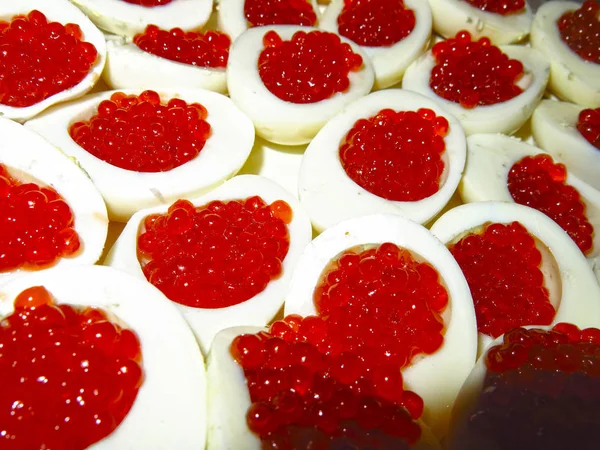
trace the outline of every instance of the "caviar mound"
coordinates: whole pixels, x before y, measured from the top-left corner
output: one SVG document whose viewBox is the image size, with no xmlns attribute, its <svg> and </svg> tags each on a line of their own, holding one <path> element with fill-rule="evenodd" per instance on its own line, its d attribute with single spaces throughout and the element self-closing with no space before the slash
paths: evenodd
<svg viewBox="0 0 600 450">
<path fill-rule="evenodd" d="M 600 150 L 600 107 L 595 109 L 586 109 L 581 111 L 578 117 L 576 127 L 580 134 L 591 144 L 595 147 Z"/>
<path fill-rule="evenodd" d="M 317 17 L 310 1 L 304 0 L 244 0 L 244 15 L 247 20 L 249 27 L 265 26 L 270 25 L 286 25 L 315 26 L 317 21 Z"/>
<path fill-rule="evenodd" d="M 506 16 L 523 12 L 526 4 L 525 0 L 466 0 L 470 5 L 484 11 L 501 15 Z"/>
<path fill-rule="evenodd" d="M 600 12 L 600 2 L 593 1 L 586 1 L 580 8 L 573 11 L 567 11 L 559 18 L 557 24 L 561 40 L 575 53 L 583 59 L 592 63 L 600 64 L 600 22 L 597 17 Z"/>
<path fill-rule="evenodd" d="M 119 425 L 132 407 L 143 380 L 142 357 L 139 340 L 134 332 L 111 321 L 101 309 L 57 305 L 51 295 L 43 286 L 29 288 L 19 294 L 14 301 L 14 312 L 0 321 L 0 365 L 4 389 L 0 401 L 0 438 L 3 448 L 11 449 L 32 448 L 85 448 L 111 434 Z"/>
</svg>

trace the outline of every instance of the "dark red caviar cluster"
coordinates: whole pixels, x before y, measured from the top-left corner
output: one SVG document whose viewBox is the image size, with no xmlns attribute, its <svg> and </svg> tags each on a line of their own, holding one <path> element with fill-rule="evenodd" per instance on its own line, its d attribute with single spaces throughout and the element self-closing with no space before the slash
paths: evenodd
<svg viewBox="0 0 600 450">
<path fill-rule="evenodd" d="M 152 7 L 166 5 L 172 2 L 174 0 L 122 0 L 128 3 L 137 5 L 145 7 Z"/>
<path fill-rule="evenodd" d="M 217 31 L 206 31 L 205 33 L 192 31 L 186 32 L 179 28 L 174 28 L 168 31 L 159 29 L 156 25 L 148 25 L 143 33 L 137 34 L 134 38 L 134 43 L 144 51 L 177 62 L 200 67 L 217 68 L 225 68 L 228 61 L 231 39 L 224 33 Z"/>
<path fill-rule="evenodd" d="M 515 202 L 537 209 L 551 218 L 563 228 L 575 242 L 584 254 L 590 252 L 593 246 L 593 236 L 594 230 L 586 215 L 586 207 L 577 189 L 566 183 L 567 173 L 566 167 L 562 164 L 553 162 L 552 156 L 545 154 L 525 157 L 513 164 L 508 175 L 507 185 L 511 195 Z"/>
<path fill-rule="evenodd" d="M 37 10 L 33 10 L 26 15 L 16 15 L 8 22 L 0 20 L 0 84 L 0 104 L 15 107 L 28 107 L 40 102 L 58 93 L 73 87 L 82 81 L 88 74 L 96 61 L 98 54 L 93 44 L 84 41 L 82 31 L 78 25 L 70 23 L 63 25 L 57 22 L 49 22 L 44 14 Z"/>
<path fill-rule="evenodd" d="M 505 16 L 520 13 L 524 11 L 526 4 L 525 0 L 465 0 L 471 5 L 483 11 L 499 14 Z"/>
<path fill-rule="evenodd" d="M 516 83 L 524 75 L 524 66 L 519 60 L 511 59 L 485 37 L 474 42 L 467 31 L 461 31 L 454 37 L 435 44 L 432 51 L 436 64 L 432 70 L 430 80 L 430 87 L 438 95 L 445 99 L 459 104 L 463 107 L 468 109 L 480 106 L 491 105 L 507 101 L 524 92 Z"/>
<path fill-rule="evenodd" d="M 286 202 L 278 200 L 269 205 L 258 195 L 241 200 L 215 201 L 197 207 L 187 200 L 179 200 L 170 207 L 167 213 L 148 216 L 144 222 L 144 229 L 138 239 L 138 256 L 147 279 L 173 301 L 188 306 L 202 308 L 221 308 L 241 303 L 263 291 L 271 280 L 278 278 L 282 272 L 282 264 L 290 245 L 288 226 L 292 219 L 292 210 Z"/>
<path fill-rule="evenodd" d="M 344 6 L 338 18 L 338 30 L 341 35 L 363 46 L 390 46 L 402 40 L 412 32 L 416 24 L 416 17 L 414 11 L 406 7 L 403 0 L 344 0 Z"/>
<path fill-rule="evenodd" d="M 600 10 L 600 2 L 596 1 L 587 1 L 578 9 L 565 12 L 558 20 L 557 24 L 561 38 L 571 50 L 585 60 L 593 63 L 600 64 L 600 22 L 599 18 Z"/>
<path fill-rule="evenodd" d="M 582 110 L 578 117 L 578 121 L 576 127 L 582 136 L 591 144 L 595 147 L 600 150 L 600 107 L 595 109 L 586 109 Z"/>
<path fill-rule="evenodd" d="M 4 165 L 0 163 L 0 273 L 21 269 L 37 269 L 47 267 L 57 262 L 59 258 L 74 256 L 81 246 L 78 234 L 74 228 L 74 216 L 69 206 L 61 196 L 51 187 L 41 187 L 34 183 L 22 183 L 10 175 Z"/>
<path fill-rule="evenodd" d="M 0 380 L 2 387 L 0 394 L 0 447 L 7 450 L 38 449 L 84 449 L 111 434 L 123 420 L 133 405 L 143 380 L 142 359 L 140 343 L 135 333 L 112 322 L 102 310 L 95 308 L 81 308 L 63 304 L 57 305 L 51 295 L 43 286 L 26 289 L 14 301 L 15 311 L 0 322 Z"/>
<path fill-rule="evenodd" d="M 358 120 L 346 135 L 340 146 L 339 155 L 342 166 L 350 178 L 361 187 L 378 196 L 392 201 L 417 201 L 435 194 L 439 190 L 441 177 L 445 166 L 443 155 L 446 149 L 444 138 L 449 130 L 449 122 L 442 116 L 437 116 L 433 110 L 423 108 L 416 111 L 396 111 L 389 109 L 382 110 L 373 117 Z"/>
<path fill-rule="evenodd" d="M 362 57 L 354 52 L 349 44 L 341 42 L 339 36 L 333 33 L 318 31 L 305 32 L 301 31 L 296 32 L 290 40 L 284 40 L 274 31 L 268 31 L 263 38 L 264 48 L 260 54 L 258 62 L 259 74 L 263 83 L 269 91 L 282 100 L 294 103 L 313 103 L 328 99 L 337 93 L 347 91 L 350 86 L 349 73 L 360 70 L 363 63 Z"/>
<path fill-rule="evenodd" d="M 70 136 L 77 144 L 96 157 L 110 164 L 123 169 L 140 172 L 164 172 L 180 166 L 192 160 L 200 153 L 210 136 L 212 128 L 206 120 L 208 113 L 205 107 L 198 103 L 189 104 L 182 99 L 172 98 L 166 104 L 162 103 L 159 94 L 153 91 L 144 91 L 138 96 L 125 94 L 121 92 L 114 93 L 109 100 L 102 101 L 98 106 L 98 112 L 88 120 L 74 123 L 69 129 Z"/>
<path fill-rule="evenodd" d="M 289 25 L 314 26 L 317 21 L 317 16 L 310 1 L 306 0 L 244 0 L 244 14 L 248 22 L 249 27 L 253 27 L 271 25 Z"/>
<path fill-rule="evenodd" d="M 481 232 L 470 233 L 451 246 L 450 250 L 461 268 L 467 280 L 473 298 L 477 320 L 478 331 L 489 336 L 496 337 L 516 327 L 524 325 L 549 325 L 555 317 L 555 311 L 549 300 L 549 292 L 544 286 L 544 277 L 540 269 L 542 256 L 536 245 L 535 239 L 524 226 L 517 222 L 507 224 L 493 223 L 485 226 Z"/>
</svg>

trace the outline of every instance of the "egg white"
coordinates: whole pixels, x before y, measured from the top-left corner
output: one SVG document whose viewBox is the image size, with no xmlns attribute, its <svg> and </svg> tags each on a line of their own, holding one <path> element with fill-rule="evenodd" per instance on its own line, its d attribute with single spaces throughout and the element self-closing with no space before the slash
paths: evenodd
<svg viewBox="0 0 600 450">
<path fill-rule="evenodd" d="M 551 74 L 548 88 L 561 99 L 590 107 L 600 107 L 600 64 L 585 61 L 569 48 L 561 39 L 557 24 L 558 19 L 566 12 L 578 9 L 582 5 L 576 2 L 562 1 L 551 1 L 541 5 L 534 18 L 530 39 L 532 46 L 542 52 L 551 63 Z"/>
<path fill-rule="evenodd" d="M 64 25 L 68 23 L 74 23 L 80 26 L 83 36 L 83 40 L 94 45 L 98 53 L 97 59 L 84 79 L 74 86 L 57 93 L 33 105 L 26 107 L 16 107 L 0 104 L 0 116 L 23 122 L 35 116 L 52 105 L 82 96 L 90 90 L 100 78 L 106 59 L 106 46 L 103 34 L 87 17 L 67 0 L 46 0 L 42 3 L 38 0 L 20 0 L 16 2 L 0 2 L 0 20 L 9 21 L 17 14 L 26 14 L 35 9 L 39 10 L 45 15 L 49 22 L 54 21 L 59 22 Z"/>
<path fill-rule="evenodd" d="M 211 125 L 211 135 L 197 157 L 182 165 L 166 172 L 144 173 L 122 169 L 99 159 L 76 144 L 69 134 L 69 127 L 77 121 L 87 120 L 96 113 L 98 104 L 103 100 L 108 100 L 115 91 L 103 92 L 51 110 L 26 124 L 28 128 L 40 134 L 67 154 L 75 159 L 88 174 L 104 198 L 111 220 L 125 222 L 136 211 L 156 205 L 170 203 L 181 197 L 198 196 L 217 186 L 238 172 L 248 157 L 254 142 L 254 128 L 248 118 L 225 96 L 209 91 L 197 89 L 157 90 L 163 102 L 171 98 L 180 98 L 189 103 L 198 102 L 208 110 L 207 122 Z M 131 95 L 140 95 L 142 89 L 119 91 Z"/>
<path fill-rule="evenodd" d="M 58 304 L 65 304 L 100 307 L 138 334 L 142 350 L 144 380 L 130 411 L 118 428 L 110 435 L 89 448 L 95 450 L 125 449 L 162 450 L 168 448 L 204 450 L 206 435 L 206 388 L 205 369 L 202 356 L 193 335 L 176 309 L 156 288 L 120 271 L 99 266 L 48 269 L 18 278 L 0 287 L 0 316 L 12 314 L 14 297 L 31 286 L 44 286 L 55 298 Z"/>
<path fill-rule="evenodd" d="M 434 57 L 430 51 L 418 59 L 407 69 L 402 82 L 402 88 L 412 90 L 433 98 L 459 119 L 467 135 L 478 133 L 500 133 L 511 134 L 517 131 L 528 119 L 543 96 L 549 77 L 550 67 L 549 63 L 541 53 L 531 48 L 514 45 L 499 46 L 501 51 L 513 59 L 517 59 L 523 64 L 525 72 L 517 84 L 524 90 L 521 94 L 507 101 L 493 105 L 478 106 L 471 109 L 463 108 L 459 103 L 455 103 L 438 96 L 430 87 L 430 78 L 432 70 L 436 64 Z"/>
<path fill-rule="evenodd" d="M 374 81 L 374 74 L 371 63 L 365 53 L 353 42 L 341 37 L 342 42 L 347 43 L 352 47 L 353 52 L 359 54 L 363 59 L 363 66 L 359 71 L 349 73 L 350 86 L 346 92 L 336 94 L 330 98 L 315 103 L 297 104 L 279 99 L 266 88 L 260 77 L 257 64 L 260 54 L 264 48 L 262 41 L 265 34 L 272 30 L 276 32 L 285 40 L 289 40 L 297 31 L 312 32 L 316 28 L 284 25 L 279 26 L 259 27 L 252 28 L 243 33 L 232 45 L 227 70 L 227 83 L 230 96 L 233 101 L 254 123 L 257 135 L 269 141 L 284 145 L 299 145 L 308 143 L 329 119 L 353 101 L 369 93 Z"/>
<path fill-rule="evenodd" d="M 457 187 L 464 169 L 466 154 L 466 139 L 461 125 L 446 109 L 427 97 L 407 90 L 390 89 L 373 93 L 354 102 L 326 124 L 309 145 L 303 157 L 298 179 L 300 200 L 307 211 L 315 228 L 319 232 L 343 220 L 364 215 L 379 213 L 388 213 L 401 214 L 419 223 L 425 223 L 437 214 L 451 198 Z M 346 173 L 341 164 L 339 156 L 339 147 L 345 136 L 358 120 L 376 115 L 380 110 L 390 108 L 397 111 L 416 111 L 420 108 L 428 108 L 447 119 L 450 125 L 448 135 L 444 138 L 446 150 L 443 156 L 445 168 L 440 180 L 440 189 L 430 197 L 417 201 L 391 201 L 371 193 L 354 182 Z"/>
</svg>

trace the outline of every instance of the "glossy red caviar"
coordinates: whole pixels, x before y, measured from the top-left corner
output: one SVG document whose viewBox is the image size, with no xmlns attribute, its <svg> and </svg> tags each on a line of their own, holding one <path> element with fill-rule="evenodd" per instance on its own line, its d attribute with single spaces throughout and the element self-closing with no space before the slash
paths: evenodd
<svg viewBox="0 0 600 450">
<path fill-rule="evenodd" d="M 78 234 L 74 228 L 74 216 L 69 206 L 61 196 L 51 187 L 41 187 L 34 183 L 22 183 L 10 175 L 5 166 L 0 163 L 0 242 L 0 273 L 21 269 L 35 269 L 47 267 L 57 262 L 59 258 L 74 256 L 81 246 Z"/>
<path fill-rule="evenodd" d="M 445 165 L 442 157 L 446 149 L 444 140 L 449 128 L 448 121 L 442 116 L 437 116 L 433 110 L 423 108 L 416 111 L 394 111 L 390 109 L 384 109 L 372 117 L 357 121 L 346 135 L 339 149 L 339 155 L 342 166 L 350 178 L 361 187 L 378 196 L 392 201 L 417 201 L 435 194 L 439 190 L 441 178 Z"/>
<path fill-rule="evenodd" d="M 244 0 L 244 14 L 248 22 L 249 27 L 253 27 L 271 25 L 282 25 L 286 24 L 291 25 L 312 26 L 316 25 L 317 17 L 310 0 Z"/>
<path fill-rule="evenodd" d="M 48 22 L 44 14 L 36 9 L 25 15 L 16 15 L 8 22 L 0 21 L 0 94 L 0 104 L 15 107 L 27 107 L 40 102 L 58 93 L 73 87 L 82 81 L 88 74 L 96 61 L 98 54 L 93 44 L 84 41 L 82 31 L 78 25 L 70 23 L 63 25 L 57 22 Z"/>
<path fill-rule="evenodd" d="M 571 50 L 585 60 L 593 63 L 600 64 L 600 20 L 598 19 L 600 12 L 600 2 L 594 1 L 587 1 L 578 9 L 565 12 L 559 19 L 557 24 L 561 38 Z"/>
<path fill-rule="evenodd" d="M 409 35 L 416 25 L 416 19 L 414 11 L 406 7 L 403 0 L 344 0 L 344 6 L 338 18 L 338 30 L 341 35 L 363 46 L 390 46 L 400 41 Z"/>
<path fill-rule="evenodd" d="M 36 449 L 84 449 L 111 434 L 119 425 L 132 407 L 143 379 L 140 343 L 135 333 L 110 321 L 104 311 L 94 308 L 81 308 L 55 303 L 51 295 L 45 288 L 40 286 L 26 289 L 14 301 L 15 312 L 0 321 L 0 379 L 3 387 L 0 396 L 0 447 L 7 450 Z"/>
<path fill-rule="evenodd" d="M 430 87 L 438 95 L 445 99 L 459 104 L 465 108 L 473 108 L 478 106 L 491 105 L 507 101 L 522 93 L 522 89 L 515 84 L 522 76 L 524 72 L 523 64 L 517 60 L 511 59 L 497 47 L 492 45 L 489 39 L 485 37 L 473 42 L 471 36 L 467 31 L 460 31 L 455 37 L 435 44 L 432 50 L 436 64 L 432 71 L 430 79 Z"/>
<path fill-rule="evenodd" d="M 214 201 L 198 207 L 186 200 L 180 200 L 171 205 L 167 213 L 148 216 L 144 222 L 144 230 L 138 238 L 138 255 L 146 278 L 172 300 L 183 305 L 202 308 L 222 308 L 246 301 L 264 290 L 270 281 L 279 277 L 282 272 L 282 263 L 288 251 L 290 242 L 287 224 L 292 221 L 292 210 L 286 202 L 279 200 L 268 205 L 259 195 L 240 200 Z"/>
<path fill-rule="evenodd" d="M 122 0 L 124 1 L 128 3 L 129 3 L 146 7 L 153 7 L 157 6 L 166 5 L 172 2 L 174 0 Z"/>
<path fill-rule="evenodd" d="M 109 100 L 102 101 L 98 106 L 98 112 L 88 120 L 74 123 L 69 130 L 69 134 L 76 143 L 96 157 L 112 165 L 128 170 L 140 172 L 157 172 L 168 171 L 194 159 L 203 148 L 211 133 L 211 128 L 206 119 L 208 114 L 206 108 L 197 103 L 188 104 L 183 99 L 173 98 L 162 104 L 159 95 L 153 91 L 144 91 L 138 96 L 125 94 L 121 92 L 114 93 Z"/>
<path fill-rule="evenodd" d="M 588 109 L 582 110 L 578 117 L 578 121 L 576 127 L 577 129 L 586 140 L 595 147 L 600 150 L 600 107 L 595 109 Z"/>
<path fill-rule="evenodd" d="M 322 31 L 296 32 L 290 40 L 284 40 L 274 31 L 268 31 L 263 38 L 264 49 L 260 54 L 258 62 L 258 71 L 263 82 L 269 91 L 282 100 L 294 103 L 314 103 L 330 98 L 337 93 L 347 91 L 350 86 L 349 73 L 359 71 L 363 63 L 361 56 L 353 52 L 350 45 L 342 42 L 336 34 Z"/>
<path fill-rule="evenodd" d="M 218 31 L 194 32 L 195 31 L 185 32 L 179 28 L 174 28 L 169 31 L 163 30 L 154 25 L 148 25 L 143 33 L 137 34 L 134 38 L 134 43 L 142 50 L 173 61 L 200 67 L 225 68 L 228 61 L 231 39 L 225 34 Z"/>
<path fill-rule="evenodd" d="M 494 13 L 506 16 L 506 15 L 517 14 L 524 11 L 526 4 L 525 0 L 465 0 L 471 5 L 483 11 Z"/>
<path fill-rule="evenodd" d="M 468 234 L 449 248 L 461 268 L 467 280 L 473 298 L 477 320 L 478 331 L 495 338 L 513 328 L 525 325 L 549 325 L 555 317 L 555 311 L 549 300 L 548 290 L 544 286 L 544 276 L 540 269 L 542 256 L 536 245 L 534 237 L 519 222 L 513 222 L 507 225 L 496 223 L 486 225 L 481 232 Z"/>
<path fill-rule="evenodd" d="M 533 156 L 528 156 L 516 162 L 509 171 L 507 185 L 511 195 L 516 203 L 529 206 L 542 212 L 551 218 L 563 228 L 575 242 L 583 253 L 588 253 L 592 248 L 594 230 L 586 215 L 586 208 L 577 189 L 570 185 L 566 184 L 567 170 L 563 164 L 555 163 L 550 155 L 544 154 L 540 154 Z"/>
</svg>

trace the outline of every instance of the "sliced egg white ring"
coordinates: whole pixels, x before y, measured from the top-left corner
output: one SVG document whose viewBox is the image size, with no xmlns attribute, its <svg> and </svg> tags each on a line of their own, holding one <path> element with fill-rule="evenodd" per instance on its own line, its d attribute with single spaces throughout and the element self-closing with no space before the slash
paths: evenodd
<svg viewBox="0 0 600 450">
<path fill-rule="evenodd" d="M 47 0 L 43 2 L 36 0 L 20 0 L 16 2 L 0 2 L 0 20 L 9 21 L 16 15 L 27 14 L 33 10 L 39 10 L 45 15 L 49 22 L 58 22 L 64 25 L 71 23 L 77 24 L 81 29 L 84 41 L 93 44 L 98 53 L 97 59 L 87 75 L 76 85 L 55 94 L 33 105 L 26 107 L 16 107 L 0 104 L 0 115 L 21 122 L 25 121 L 35 116 L 52 105 L 79 97 L 91 90 L 101 76 L 106 60 L 106 43 L 102 33 L 82 12 L 67 0 Z"/>
<path fill-rule="evenodd" d="M 430 229 L 432 233 L 448 246 L 455 243 L 466 235 L 475 231 L 488 223 L 498 223 L 507 224 L 516 221 L 523 225 L 536 240 L 538 249 L 542 252 L 542 261 L 540 269 L 544 275 L 545 286 L 549 291 L 549 298 L 557 313 L 552 323 L 567 322 L 572 323 L 582 328 L 600 326 L 600 286 L 589 267 L 586 259 L 579 249 L 558 224 L 544 214 L 534 209 L 514 203 L 498 202 L 476 202 L 460 206 L 449 211 L 437 220 Z M 479 352 L 482 353 L 492 341 L 492 337 L 479 333 Z"/>
<path fill-rule="evenodd" d="M 374 89 L 383 89 L 400 82 L 406 69 L 418 56 L 426 51 L 431 37 L 432 19 L 432 13 L 427 2 L 419 0 L 404 0 L 405 7 L 414 11 L 416 21 L 415 27 L 410 34 L 400 41 L 390 46 L 361 46 L 361 49 L 370 57 L 375 73 Z M 334 0 L 328 5 L 318 27 L 338 34 L 338 18 L 344 7 L 344 0 Z"/>
<path fill-rule="evenodd" d="M 147 25 L 153 24 L 162 29 L 181 28 L 186 31 L 202 28 L 209 20 L 213 7 L 213 0 L 174 0 L 168 4 L 152 7 L 146 7 L 126 2 L 122 0 L 70 0 L 76 5 L 100 28 L 111 33 L 123 36 L 131 36 L 144 31 Z"/>
<path fill-rule="evenodd" d="M 174 86 L 181 88 L 196 88 L 205 89 L 221 93 L 227 93 L 225 68 L 219 68 L 201 67 L 170 60 L 144 51 L 132 42 L 132 38 L 120 37 L 114 37 L 107 41 L 107 60 L 105 69 L 103 73 L 103 78 L 109 87 L 116 89 L 137 88 L 142 89 L 170 89 Z"/>
<path fill-rule="evenodd" d="M 402 84 L 403 88 L 415 91 L 437 100 L 459 119 L 467 135 L 478 133 L 500 133 L 511 134 L 517 131 L 528 119 L 543 96 L 549 77 L 550 65 L 541 53 L 531 48 L 515 45 L 499 46 L 501 51 L 513 59 L 517 59 L 523 64 L 525 72 L 517 84 L 524 90 L 521 94 L 507 101 L 493 105 L 478 106 L 471 109 L 463 108 L 459 103 L 455 103 L 438 96 L 430 86 L 431 73 L 436 63 L 431 51 L 417 59 L 406 71 Z"/>
<path fill-rule="evenodd" d="M 25 125 L 37 132 L 74 159 L 88 174 L 104 198 L 111 220 L 126 222 L 136 211 L 156 205 L 170 203 L 179 198 L 201 195 L 236 174 L 244 164 L 250 153 L 254 142 L 254 129 L 251 122 L 227 97 L 210 91 L 197 89 L 158 90 L 163 104 L 172 98 L 180 98 L 189 103 L 198 102 L 208 110 L 207 122 L 211 125 L 211 135 L 197 157 L 182 165 L 166 172 L 144 173 L 122 169 L 105 162 L 80 147 L 69 135 L 69 127 L 77 121 L 88 120 L 97 113 L 97 105 L 104 100 L 108 100 L 115 91 L 103 92 L 51 110 Z M 119 91 L 131 95 L 140 95 L 142 89 Z"/>
<path fill-rule="evenodd" d="M 551 74 L 548 88 L 561 99 L 590 107 L 600 107 L 600 65 L 584 60 L 571 50 L 566 43 L 562 41 L 557 24 L 558 19 L 566 12 L 580 8 L 580 3 L 565 1 L 551 1 L 541 5 L 536 14 L 532 26 L 530 40 L 532 46 L 542 52 L 551 63 Z"/>
<path fill-rule="evenodd" d="M 120 271 L 100 266 L 85 267 L 55 268 L 30 274 L 16 279 L 0 288 L 0 316 L 12 314 L 14 298 L 24 290 L 33 286 L 44 286 L 55 298 L 57 303 L 101 308 L 136 333 L 141 345 L 144 380 L 131 409 L 114 433 L 88 448 L 95 450 L 126 449 L 138 450 L 191 449 L 204 450 L 206 435 L 206 384 L 204 361 L 194 337 L 181 316 L 160 291 L 150 285 Z"/>
<path fill-rule="evenodd" d="M 234 103 L 252 120 L 259 136 L 271 142 L 286 145 L 299 145 L 308 143 L 324 125 L 327 121 L 353 101 L 369 93 L 374 83 L 374 71 L 366 54 L 353 42 L 341 37 L 342 42 L 347 43 L 352 47 L 353 52 L 359 54 L 363 59 L 363 66 L 356 72 L 349 72 L 350 86 L 346 92 L 334 94 L 331 98 L 314 103 L 298 104 L 282 100 L 270 92 L 262 81 L 258 71 L 258 60 L 263 48 L 263 37 L 270 30 L 276 31 L 283 40 L 289 40 L 298 31 L 310 32 L 318 30 L 314 28 L 285 25 L 251 28 L 241 35 L 232 45 L 227 70 L 227 83 L 230 96 Z"/>
<path fill-rule="evenodd" d="M 217 19 L 218 23 L 218 29 L 229 35 L 233 41 L 244 32 L 249 29 L 248 19 L 246 17 L 244 12 L 245 0 L 216 0 Z M 311 6 L 317 17 L 316 27 L 319 22 L 319 18 L 321 10 L 316 0 L 306 0 Z"/>
<path fill-rule="evenodd" d="M 484 11 L 463 0 L 429 0 L 433 16 L 433 27 L 435 32 L 447 38 L 454 37 L 459 31 L 466 30 L 476 39 L 487 37 L 496 45 L 510 44 L 520 42 L 528 36 L 533 19 L 533 14 L 527 2 L 524 10 L 520 13 L 505 15 Z"/>
<path fill-rule="evenodd" d="M 294 268 L 302 252 L 312 237 L 309 220 L 299 203 L 292 195 L 270 180 L 256 175 L 241 175 L 236 177 L 204 196 L 191 200 L 197 206 L 202 206 L 214 200 L 226 201 L 246 198 L 257 195 L 269 204 L 278 200 L 283 200 L 289 204 L 293 212 L 293 219 L 288 225 L 290 244 L 288 252 L 282 263 L 283 269 L 280 277 L 269 282 L 265 290 L 243 303 L 223 308 L 195 308 L 176 304 L 194 332 L 203 351 L 207 353 L 214 336 L 218 331 L 232 326 L 249 325 L 264 326 L 275 316 L 282 306 Z M 137 255 L 137 240 L 143 226 L 144 219 L 151 214 L 165 214 L 169 207 L 165 205 L 137 212 L 130 220 L 106 258 L 105 264 L 128 272 L 145 280 Z"/>
<path fill-rule="evenodd" d="M 581 135 L 577 128 L 579 113 L 586 108 L 571 103 L 543 100 L 538 106 L 531 117 L 531 127 L 533 136 L 538 146 L 550 154 L 557 160 L 565 164 L 572 173 L 596 189 L 600 189 L 600 150 L 595 147 Z"/>
<path fill-rule="evenodd" d="M 258 450 L 262 449 L 260 438 L 247 427 L 246 415 L 251 403 L 250 397 L 243 369 L 237 363 L 230 354 L 230 346 L 235 337 L 244 334 L 254 334 L 258 332 L 267 330 L 260 327 L 251 327 L 246 326 L 226 329 L 217 334 L 213 342 L 207 362 L 208 392 L 208 414 L 209 418 L 207 442 L 207 450 L 239 449 L 250 450 Z M 416 450 L 441 450 L 440 445 L 427 426 L 422 421 L 418 421 L 422 431 L 420 440 L 410 448 Z"/>
<path fill-rule="evenodd" d="M 16 122 L 0 117 L 0 134 L 2 141 L 0 148 L 0 163 L 4 165 L 14 177 L 23 182 L 33 182 L 43 187 L 48 186 L 56 190 L 70 207 L 74 218 L 74 228 L 78 235 L 81 245 L 75 256 L 58 259 L 56 266 L 85 265 L 96 263 L 102 254 L 107 235 L 108 221 L 106 207 L 100 194 L 92 182 L 80 168 L 69 158 L 42 138 Z M 29 272 L 20 269 L 12 272 L 0 273 L 0 282 L 4 282 L 18 274 Z"/>
<path fill-rule="evenodd" d="M 285 304 L 285 314 L 316 315 L 313 294 L 323 272 L 330 262 L 348 249 L 358 246 L 390 242 L 414 252 L 436 269 L 448 292 L 450 303 L 442 315 L 446 326 L 443 346 L 435 353 L 421 358 L 402 371 L 407 389 L 414 391 L 423 398 L 425 406 L 423 419 L 438 437 L 445 435 L 451 405 L 474 363 L 477 350 L 477 331 L 473 301 L 466 281 L 459 266 L 446 247 L 425 228 L 399 215 L 377 214 L 350 219 L 340 223 L 326 230 L 308 245 L 295 270 Z"/>
<path fill-rule="evenodd" d="M 481 134 L 470 136 L 467 140 L 467 162 L 464 174 L 459 187 L 459 192 L 464 202 L 491 201 L 514 202 L 507 185 L 508 174 L 515 163 L 525 157 L 545 153 L 541 149 L 522 142 L 518 139 L 503 135 L 491 135 Z M 594 230 L 592 251 L 587 255 L 592 258 L 600 253 L 600 192 L 567 171 L 566 184 L 571 185 L 579 191 L 582 200 L 586 207 L 586 215 Z"/>
<path fill-rule="evenodd" d="M 459 183 L 464 169 L 466 154 L 466 140 L 461 124 L 448 111 L 429 98 L 407 90 L 391 89 L 373 93 L 354 102 L 326 124 L 309 145 L 302 160 L 298 181 L 300 200 L 307 211 L 316 230 L 320 232 L 343 220 L 364 215 L 379 213 L 401 214 L 418 223 L 425 223 L 437 214 L 451 198 Z M 420 108 L 428 108 L 434 111 L 436 115 L 445 117 L 449 123 L 449 132 L 445 138 L 446 150 L 443 156 L 445 167 L 440 180 L 440 189 L 430 197 L 417 201 L 395 201 L 387 200 L 371 193 L 357 184 L 346 174 L 339 157 L 339 148 L 346 135 L 358 120 L 371 117 L 387 107 L 397 111 L 416 111 Z"/>
</svg>

